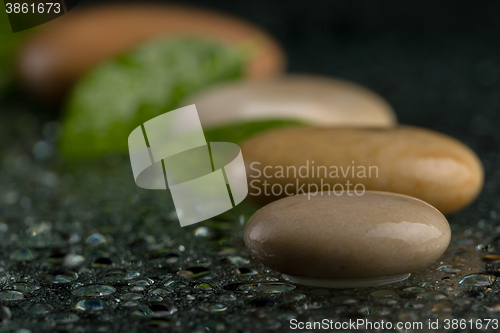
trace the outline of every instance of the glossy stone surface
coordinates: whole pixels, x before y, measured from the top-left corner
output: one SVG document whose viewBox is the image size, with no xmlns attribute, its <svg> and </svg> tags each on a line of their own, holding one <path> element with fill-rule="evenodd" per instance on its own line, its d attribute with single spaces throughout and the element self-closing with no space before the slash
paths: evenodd
<svg viewBox="0 0 500 333">
<path fill-rule="evenodd" d="M 86 72 L 100 62 L 118 55 L 138 44 L 152 38 L 175 35 L 193 35 L 221 41 L 230 45 L 239 45 L 246 42 L 253 52 L 246 70 L 248 76 L 252 78 L 262 78 L 273 76 L 284 68 L 285 56 L 279 45 L 266 33 L 252 24 L 231 16 L 196 8 L 168 5 L 121 4 L 113 5 L 109 5 L 73 11 L 44 26 L 39 33 L 34 35 L 21 50 L 18 63 L 18 72 L 25 87 L 33 94 L 43 100 L 52 102 L 59 101 L 67 89 Z"/>
<path fill-rule="evenodd" d="M 269 131 L 252 137 L 241 146 L 247 168 L 250 198 L 266 203 L 285 196 L 285 185 L 288 193 L 294 193 L 304 184 L 302 191 L 308 192 L 308 184 L 314 184 L 309 192 L 323 189 L 327 191 L 329 186 L 332 191 L 337 184 L 336 191 L 349 188 L 352 193 L 356 185 L 360 184 L 357 189 L 394 192 L 408 195 L 424 200 L 445 214 L 454 212 L 468 205 L 476 198 L 483 186 L 483 170 L 481 162 L 472 150 L 454 138 L 432 131 L 416 127 L 401 126 L 388 129 L 373 129 L 298 127 Z M 264 181 L 270 184 L 267 191 L 264 187 Z M 271 187 L 278 183 L 273 192 Z M 278 173 L 282 168 L 284 173 Z"/>
<path fill-rule="evenodd" d="M 301 195 L 285 198 L 265 206 L 253 215 L 246 227 L 244 237 L 245 244 L 253 256 L 266 265 L 288 275 L 305 278 L 326 279 L 361 279 L 385 277 L 410 273 L 431 263 L 444 253 L 450 241 L 451 233 L 449 225 L 445 217 L 435 208 L 420 200 L 406 196 L 382 192 L 367 192 L 361 196 L 336 195 L 327 193 L 308 199 L 307 195 Z"/>
<path fill-rule="evenodd" d="M 367 88 L 348 81 L 319 76 L 305 75 L 286 75 L 281 77 L 260 82 L 250 81 L 223 84 L 204 91 L 185 101 L 185 105 L 196 104 L 202 124 L 206 127 L 216 126 L 233 122 L 241 122 L 253 120 L 294 120 L 317 125 L 388 127 L 395 125 L 397 121 L 391 106 L 381 97 Z"/>
</svg>

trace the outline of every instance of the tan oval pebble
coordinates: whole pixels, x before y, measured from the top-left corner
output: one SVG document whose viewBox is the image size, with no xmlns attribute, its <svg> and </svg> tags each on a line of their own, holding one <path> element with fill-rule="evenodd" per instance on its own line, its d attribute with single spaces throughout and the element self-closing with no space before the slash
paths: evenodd
<svg viewBox="0 0 500 333">
<path fill-rule="evenodd" d="M 367 192 L 360 196 L 343 194 L 338 196 L 331 192 L 309 198 L 306 194 L 288 197 L 265 206 L 254 214 L 246 226 L 244 236 L 245 243 L 251 254 L 262 263 L 283 273 L 293 282 L 318 286 L 361 286 L 382 284 L 403 279 L 410 273 L 431 263 L 444 253 L 450 243 L 451 231 L 446 218 L 436 209 L 423 201 L 407 196 L 385 192 Z"/>
<path fill-rule="evenodd" d="M 247 76 L 251 78 L 266 78 L 281 72 L 285 64 L 285 56 L 280 46 L 266 33 L 252 24 L 238 18 L 223 14 L 193 7 L 186 7 L 175 5 L 145 4 L 112 4 L 81 9 L 77 8 L 63 16 L 41 27 L 42 31 L 34 35 L 21 50 L 18 62 L 18 71 L 22 83 L 33 94 L 43 100 L 51 102 L 59 101 L 70 86 L 82 75 L 97 64 L 121 53 L 146 40 L 160 36 L 179 35 L 200 36 L 224 42 L 230 45 L 238 45 L 246 42 L 255 44 L 255 55 L 247 66 Z"/>
<path fill-rule="evenodd" d="M 185 105 L 196 104 L 202 124 L 207 127 L 240 121 L 288 119 L 302 121 L 309 124 L 324 126 L 334 125 L 386 127 L 395 125 L 397 121 L 392 108 L 383 98 L 368 89 L 348 81 L 318 76 L 302 75 L 287 75 L 259 82 L 242 82 L 223 84 L 204 91 L 186 101 Z"/>
<path fill-rule="evenodd" d="M 457 140 L 443 134 L 420 128 L 405 126 L 386 129 L 361 129 L 305 127 L 297 127 L 268 131 L 250 138 L 241 146 L 249 178 L 249 196 L 264 204 L 285 196 L 284 189 L 290 194 L 325 190 L 346 191 L 349 187 L 352 192 L 356 185 L 359 192 L 363 187 L 367 190 L 395 192 L 412 196 L 425 201 L 440 210 L 444 214 L 452 213 L 466 206 L 476 198 L 483 185 L 483 170 L 481 162 L 472 150 Z M 284 191 L 278 195 L 280 188 Z M 268 184 L 267 191 L 264 182 Z M 279 173 L 281 167 L 283 172 Z"/>
</svg>

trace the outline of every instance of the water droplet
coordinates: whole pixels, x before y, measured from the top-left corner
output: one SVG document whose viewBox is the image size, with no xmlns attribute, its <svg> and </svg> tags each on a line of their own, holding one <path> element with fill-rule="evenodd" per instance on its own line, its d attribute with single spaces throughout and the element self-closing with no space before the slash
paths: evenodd
<svg viewBox="0 0 500 333">
<path fill-rule="evenodd" d="M 382 306 L 368 306 L 361 308 L 358 312 L 365 315 L 376 316 L 385 316 L 390 314 L 390 308 L 389 308 Z"/>
<path fill-rule="evenodd" d="M 178 262 L 179 256 L 178 254 L 170 252 L 168 249 L 163 249 L 154 253 L 150 258 L 152 263 L 159 264 L 170 264 Z"/>
<path fill-rule="evenodd" d="M 288 293 L 290 294 L 285 294 L 282 299 L 288 302 L 293 302 L 301 300 L 306 298 L 306 295 L 305 295 L 301 293 Z"/>
<path fill-rule="evenodd" d="M 487 244 L 480 244 L 476 246 L 476 250 L 482 252 L 489 252 L 493 250 L 493 247 L 491 245 Z"/>
<path fill-rule="evenodd" d="M 242 267 L 237 269 L 233 272 L 237 275 L 248 276 L 254 275 L 256 275 L 259 273 L 255 270 L 247 267 Z"/>
<path fill-rule="evenodd" d="M 172 292 L 171 290 L 167 290 L 163 288 L 157 288 L 150 292 L 154 295 L 166 295 L 171 293 Z"/>
<path fill-rule="evenodd" d="M 200 283 L 202 284 L 198 284 L 195 288 L 199 290 L 208 291 L 213 290 L 212 286 L 210 284 L 204 283 Z"/>
<path fill-rule="evenodd" d="M 11 284 L 4 288 L 4 289 L 9 290 L 15 290 L 27 293 L 30 293 L 37 290 L 41 288 L 39 285 L 33 283 L 27 282 L 16 282 Z"/>
<path fill-rule="evenodd" d="M 131 271 L 123 269 L 115 269 L 108 271 L 102 278 L 108 282 L 115 282 L 134 279 L 140 276 L 140 273 L 135 271 Z"/>
<path fill-rule="evenodd" d="M 397 295 L 394 291 L 390 290 L 377 290 L 372 292 L 371 295 L 375 297 L 393 297 Z"/>
<path fill-rule="evenodd" d="M 403 289 L 403 291 L 411 293 L 422 293 L 426 291 L 426 289 L 419 287 L 410 287 Z"/>
<path fill-rule="evenodd" d="M 86 285 L 73 290 L 72 294 L 76 296 L 87 297 L 100 297 L 107 296 L 113 294 L 116 290 L 116 289 L 110 286 L 98 284 L 89 284 L 91 285 Z"/>
<path fill-rule="evenodd" d="M 481 287 L 490 286 L 496 281 L 496 277 L 494 275 L 490 274 L 481 273 L 479 274 L 475 274 L 469 275 L 460 280 L 459 283 L 460 284 L 467 287 Z"/>
<path fill-rule="evenodd" d="M 77 303 L 76 302 L 75 309 L 82 311 L 91 311 L 91 312 L 95 311 L 99 311 L 104 309 L 104 304 L 101 300 L 95 299 L 89 299 L 85 300 L 82 300 Z"/>
<path fill-rule="evenodd" d="M 193 267 L 182 270 L 181 270 L 177 273 L 181 276 L 188 278 L 196 278 L 210 274 L 210 270 L 208 268 L 202 267 Z"/>
<path fill-rule="evenodd" d="M 144 279 L 143 279 L 132 281 L 128 283 L 131 286 L 139 286 L 143 287 L 150 286 L 154 284 L 154 282 L 152 279 L 146 278 Z"/>
<path fill-rule="evenodd" d="M 19 261 L 31 261 L 35 259 L 35 255 L 33 253 L 30 249 L 19 249 L 14 251 L 13 251 L 10 256 L 11 261 L 12 260 Z"/>
<path fill-rule="evenodd" d="M 469 305 L 471 302 L 471 300 L 463 298 L 461 298 L 453 300 L 453 302 L 460 306 Z"/>
<path fill-rule="evenodd" d="M 236 265 L 245 265 L 250 263 L 250 260 L 243 258 L 239 256 L 227 256 L 220 259 L 221 262 Z"/>
<path fill-rule="evenodd" d="M 90 246 L 98 246 L 103 244 L 107 244 L 107 240 L 105 236 L 99 233 L 95 233 L 93 234 L 87 238 L 86 243 Z"/>
<path fill-rule="evenodd" d="M 435 289 L 436 291 L 440 291 L 448 294 L 454 292 L 455 290 L 455 288 L 451 286 L 442 285 L 444 286 L 440 286 Z"/>
<path fill-rule="evenodd" d="M 322 307 L 322 304 L 318 302 L 306 302 L 302 304 L 298 304 L 294 303 L 289 307 L 291 308 L 298 311 L 303 311 L 314 310 L 318 309 Z"/>
<path fill-rule="evenodd" d="M 440 266 L 437 270 L 445 273 L 449 273 L 456 274 L 460 272 L 462 270 L 460 269 L 450 265 L 443 265 L 445 266 Z"/>
<path fill-rule="evenodd" d="M 174 305 L 170 303 L 166 302 L 151 302 L 150 304 L 149 302 L 149 307 L 152 312 L 152 316 L 157 317 L 162 317 L 166 316 L 171 315 L 178 311 L 178 308 Z"/>
<path fill-rule="evenodd" d="M 237 297 L 231 294 L 224 294 L 219 297 L 219 301 L 224 302 L 229 302 L 233 301 L 237 299 Z"/>
<path fill-rule="evenodd" d="M 85 261 L 85 257 L 80 255 L 74 254 L 67 254 L 64 258 L 63 262 L 63 266 L 70 267 L 70 268 L 75 267 L 81 266 Z"/>
<path fill-rule="evenodd" d="M 483 255 L 482 261 L 489 264 L 495 264 L 500 262 L 500 255 L 498 254 L 488 254 L 484 256 Z"/>
<path fill-rule="evenodd" d="M 52 224 L 48 222 L 41 222 L 39 223 L 35 223 L 30 226 L 27 231 L 28 235 L 32 237 L 34 237 L 38 235 L 42 235 L 50 232 L 52 228 Z"/>
<path fill-rule="evenodd" d="M 275 282 L 269 283 L 261 283 L 243 284 L 238 287 L 239 290 L 245 291 L 249 291 L 265 293 L 274 294 L 278 293 L 282 293 L 294 290 L 296 287 L 295 285 L 283 283 Z"/>
<path fill-rule="evenodd" d="M 331 300 L 333 304 L 353 304 L 358 302 L 358 300 L 352 296 L 344 295 L 342 296 L 333 297 Z"/>
<path fill-rule="evenodd" d="M 123 303 L 122 302 L 121 306 L 126 307 L 132 307 L 139 306 L 140 304 L 139 302 L 135 301 L 128 301 Z"/>
<path fill-rule="evenodd" d="M 207 237 L 212 235 L 214 233 L 207 227 L 199 227 L 195 230 L 194 235 L 197 237 Z"/>
<path fill-rule="evenodd" d="M 57 270 L 49 273 L 44 276 L 43 280 L 49 283 L 57 284 L 60 283 L 69 283 L 74 281 L 78 278 L 78 274 L 75 272 L 70 270 L 64 269 L 60 269 L 62 270 Z"/>
<path fill-rule="evenodd" d="M 187 287 L 187 283 L 185 281 L 177 280 L 170 280 L 165 283 L 164 286 L 170 289 L 182 289 Z"/>
<path fill-rule="evenodd" d="M 99 257 L 101 258 L 97 258 L 91 265 L 93 267 L 106 267 L 112 265 L 112 263 L 113 263 L 111 259 L 106 257 Z"/>
<path fill-rule="evenodd" d="M 447 298 L 447 296 L 445 293 L 437 291 L 430 291 L 422 293 L 421 293 L 416 296 L 418 299 L 431 300 L 439 300 Z"/>
<path fill-rule="evenodd" d="M 473 311 L 482 312 L 496 313 L 500 312 L 500 303 L 478 303 L 471 307 Z"/>
<path fill-rule="evenodd" d="M 472 290 L 470 291 L 466 291 L 464 294 L 465 296 L 470 298 L 481 299 L 485 297 L 485 294 L 477 290 Z"/>
<path fill-rule="evenodd" d="M 203 302 L 198 305 L 198 308 L 206 312 L 214 313 L 215 312 L 222 312 L 226 310 L 228 308 L 227 307 L 221 304 L 208 302 Z"/>
<path fill-rule="evenodd" d="M 3 290 L 5 291 L 0 291 L 0 301 L 15 301 L 24 299 L 26 296 L 25 294 L 19 291 L 11 290 Z"/>
<path fill-rule="evenodd" d="M 126 293 L 121 296 L 120 299 L 124 301 L 133 301 L 138 300 L 142 298 L 142 295 L 137 293 Z"/>
<path fill-rule="evenodd" d="M 51 305 L 43 303 L 36 303 L 38 304 L 34 304 L 28 308 L 27 309 L 26 311 L 32 314 L 37 315 L 44 315 L 50 313 L 52 310 L 53 312 L 53 307 Z"/>
<path fill-rule="evenodd" d="M 424 307 L 424 304 L 420 303 L 416 301 L 409 301 L 411 302 L 407 302 L 404 306 L 406 308 L 419 309 Z"/>
<path fill-rule="evenodd" d="M 47 315 L 46 320 L 57 324 L 66 324 L 73 323 L 79 320 L 79 318 L 76 314 L 64 312 L 65 313 L 56 313 Z"/>
<path fill-rule="evenodd" d="M 0 324 L 2 324 L 6 322 L 11 319 L 12 315 L 10 309 L 7 307 L 3 305 L 0 305 Z"/>
<path fill-rule="evenodd" d="M 431 312 L 439 313 L 448 312 L 452 312 L 453 308 L 452 307 L 449 303 L 438 303 L 434 304 L 431 310 Z"/>
<path fill-rule="evenodd" d="M 140 304 L 132 310 L 131 314 L 136 316 L 143 317 L 147 317 L 152 316 L 153 312 L 148 305 L 144 304 Z"/>
</svg>

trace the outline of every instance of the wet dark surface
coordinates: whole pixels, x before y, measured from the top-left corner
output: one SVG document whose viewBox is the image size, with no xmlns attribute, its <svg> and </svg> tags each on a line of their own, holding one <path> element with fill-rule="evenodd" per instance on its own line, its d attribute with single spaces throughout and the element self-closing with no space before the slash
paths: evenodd
<svg viewBox="0 0 500 333">
<path fill-rule="evenodd" d="M 243 225 L 256 208 L 246 204 L 216 219 L 180 229 L 167 192 L 142 190 L 135 186 L 127 157 L 69 164 L 60 160 L 55 150 L 58 134 L 57 116 L 27 100 L 22 94 L 13 92 L 0 103 L 0 331 L 26 332 L 55 331 L 85 332 L 192 331 L 280 331 L 289 329 L 291 319 L 302 321 L 319 321 L 325 318 L 340 322 L 357 319 L 418 322 L 439 319 L 444 329 L 447 319 L 467 319 L 465 331 L 477 327 L 477 319 L 498 319 L 500 315 L 500 298 L 495 276 L 499 274 L 495 254 L 500 253 L 499 195 L 498 190 L 500 156 L 497 152 L 500 102 L 500 28 L 497 23 L 500 3 L 492 2 L 374 2 L 364 1 L 316 2 L 283 4 L 260 1 L 245 2 L 213 1 L 209 6 L 245 17 L 267 29 L 284 45 L 289 57 L 289 71 L 317 73 L 344 78 L 363 84 L 384 96 L 395 108 L 401 123 L 427 127 L 458 138 L 476 151 L 484 164 L 486 180 L 482 194 L 471 206 L 449 218 L 453 232 L 452 245 L 441 259 L 404 282 L 382 287 L 339 291 L 290 285 L 281 279 L 280 274 L 251 259 L 242 242 Z M 181 270 L 193 272 L 192 278 L 177 274 Z"/>
</svg>

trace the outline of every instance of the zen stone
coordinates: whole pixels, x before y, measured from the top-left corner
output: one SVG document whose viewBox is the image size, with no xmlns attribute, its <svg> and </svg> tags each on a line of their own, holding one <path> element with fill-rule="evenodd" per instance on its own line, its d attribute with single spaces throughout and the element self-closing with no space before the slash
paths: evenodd
<svg viewBox="0 0 500 333">
<path fill-rule="evenodd" d="M 408 196 L 385 192 L 367 192 L 362 195 L 337 195 L 331 192 L 326 192 L 310 198 L 306 195 L 299 195 L 285 198 L 267 205 L 255 213 L 249 221 L 245 230 L 244 241 L 251 254 L 262 263 L 283 273 L 285 279 L 295 283 L 321 287 L 356 287 L 385 284 L 404 280 L 413 272 L 431 263 L 441 256 L 449 245 L 451 233 L 447 220 L 437 209 L 422 201 Z"/>
<path fill-rule="evenodd" d="M 242 146 L 242 150 L 248 175 L 250 197 L 262 203 L 266 203 L 288 195 L 322 191 L 358 191 L 369 190 L 394 192 L 408 195 L 424 200 L 445 214 L 453 213 L 468 205 L 478 196 L 483 184 L 483 169 L 480 161 L 474 152 L 462 143 L 448 136 L 428 130 L 409 126 L 401 126 L 387 129 L 374 129 L 297 127 L 275 130 L 262 133 L 248 139 Z"/>
<path fill-rule="evenodd" d="M 194 36 L 218 41 L 233 47 L 239 47 L 243 50 L 248 49 L 249 60 L 245 75 L 250 78 L 267 78 L 281 72 L 285 65 L 284 53 L 276 41 L 261 29 L 241 19 L 208 10 L 175 5 L 143 4 L 126 4 L 108 5 L 110 4 L 75 10 L 43 26 L 21 49 L 18 62 L 18 71 L 22 83 L 27 90 L 42 100 L 50 102 L 59 102 L 66 92 L 77 79 L 102 61 L 107 60 L 125 52 L 137 45 L 150 39 L 165 36 Z"/>
<path fill-rule="evenodd" d="M 355 126 L 387 127 L 395 125 L 397 121 L 392 108 L 383 98 L 366 88 L 347 81 L 318 76 L 296 75 L 286 75 L 281 77 L 259 82 L 246 81 L 224 84 L 205 90 L 186 101 L 185 105 L 196 104 L 203 126 L 207 127 L 230 123 L 254 120 L 279 120 L 283 119 L 300 121 L 309 124 L 324 126 L 334 125 Z"/>
</svg>

